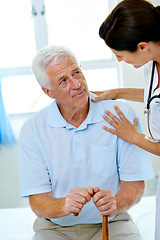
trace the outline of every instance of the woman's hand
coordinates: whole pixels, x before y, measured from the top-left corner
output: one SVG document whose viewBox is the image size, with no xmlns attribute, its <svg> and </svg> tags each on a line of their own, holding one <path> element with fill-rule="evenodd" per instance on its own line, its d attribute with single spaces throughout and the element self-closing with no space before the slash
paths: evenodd
<svg viewBox="0 0 160 240">
<path fill-rule="evenodd" d="M 103 130 L 104 129 L 107 131 L 116 135 L 125 141 L 129 142 L 134 144 L 136 140 L 135 140 L 138 134 L 138 118 L 135 118 L 134 121 L 133 125 L 126 119 L 124 115 L 121 111 L 117 106 L 114 106 L 115 109 L 117 113 L 120 118 L 119 120 L 117 117 L 107 110 L 105 111 L 106 115 L 103 115 L 103 117 L 109 124 L 115 128 L 116 129 L 112 129 L 105 126 L 103 126 Z"/>
<path fill-rule="evenodd" d="M 117 99 L 118 89 L 113 89 L 109 90 L 101 91 L 97 91 L 91 92 L 97 95 L 99 97 L 92 98 L 92 101 L 95 102 L 102 101 L 100 100 L 113 99 L 113 100 Z"/>
<path fill-rule="evenodd" d="M 99 96 L 91 99 L 93 102 L 97 102 L 101 100 L 112 99 L 112 100 L 119 99 L 124 99 L 132 101 L 144 102 L 144 89 L 134 88 L 115 88 L 117 89 L 113 89 L 102 91 L 91 91 L 95 94 Z"/>
</svg>

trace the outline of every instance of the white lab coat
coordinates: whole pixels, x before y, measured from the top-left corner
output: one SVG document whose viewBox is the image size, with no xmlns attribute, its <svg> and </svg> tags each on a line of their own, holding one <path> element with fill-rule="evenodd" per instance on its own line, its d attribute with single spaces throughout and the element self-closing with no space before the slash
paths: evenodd
<svg viewBox="0 0 160 240">
<path fill-rule="evenodd" d="M 153 130 L 154 136 L 155 137 L 159 139 L 160 139 L 160 99 L 156 98 L 151 104 L 150 114 L 149 114 L 151 129 Z M 160 175 L 159 173 L 159 178 L 157 191 L 156 202 L 156 220 L 155 240 L 160 240 Z M 153 62 L 148 62 L 144 67 L 144 78 L 145 82 L 144 97 L 145 107 L 147 103 L 149 89 L 151 78 L 152 66 Z M 152 88 L 152 92 L 151 97 L 155 95 L 156 95 L 160 94 L 160 88 L 159 88 L 154 91 L 154 90 L 157 86 L 158 82 L 158 75 L 157 68 L 155 67 L 153 84 Z"/>
</svg>

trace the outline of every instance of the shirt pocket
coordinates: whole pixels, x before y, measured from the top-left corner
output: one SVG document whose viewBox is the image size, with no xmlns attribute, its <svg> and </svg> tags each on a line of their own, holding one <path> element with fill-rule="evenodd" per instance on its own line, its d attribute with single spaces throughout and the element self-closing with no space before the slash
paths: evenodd
<svg viewBox="0 0 160 240">
<path fill-rule="evenodd" d="M 94 173 L 103 177 L 109 177 L 114 175 L 117 171 L 116 157 L 117 153 L 117 144 L 112 144 L 114 145 L 103 146 L 93 145 L 91 149 L 91 168 Z"/>
</svg>

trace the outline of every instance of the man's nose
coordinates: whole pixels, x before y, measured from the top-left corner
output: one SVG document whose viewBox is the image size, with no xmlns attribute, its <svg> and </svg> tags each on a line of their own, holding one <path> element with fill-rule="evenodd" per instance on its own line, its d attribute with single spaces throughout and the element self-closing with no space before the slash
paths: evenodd
<svg viewBox="0 0 160 240">
<path fill-rule="evenodd" d="M 70 83 L 73 89 L 74 88 L 78 88 L 82 85 L 81 84 L 78 80 L 73 77 L 70 77 Z"/>
</svg>

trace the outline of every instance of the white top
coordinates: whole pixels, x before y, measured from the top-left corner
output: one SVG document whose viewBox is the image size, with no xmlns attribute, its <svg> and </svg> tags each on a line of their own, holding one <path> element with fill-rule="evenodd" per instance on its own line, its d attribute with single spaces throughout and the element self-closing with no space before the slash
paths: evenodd
<svg viewBox="0 0 160 240">
<path fill-rule="evenodd" d="M 151 105 L 151 110 L 149 115 L 150 119 L 150 122 L 154 131 L 155 136 L 159 139 L 160 139 L 160 99 L 159 99 L 155 98 L 157 99 Z M 145 107 L 147 102 L 149 89 L 151 78 L 152 66 L 153 62 L 150 62 L 145 65 L 144 70 L 145 87 L 144 92 L 144 97 Z M 156 205 L 156 227 L 155 238 L 156 240 L 160 240 L 160 177 L 159 178 L 158 186 L 157 190 Z M 159 88 L 154 91 L 154 90 L 157 86 L 158 82 L 158 74 L 156 66 L 155 68 L 153 84 L 151 97 L 160 93 L 160 88 Z M 158 175 L 160 176 L 160 174 Z"/>
<path fill-rule="evenodd" d="M 149 115 L 149 121 L 153 134 L 155 138 L 160 139 L 160 98 L 156 98 L 151 102 L 150 106 Z M 145 65 L 144 70 L 145 87 L 144 90 L 144 98 L 145 108 L 147 104 L 151 78 L 152 68 L 152 66 L 153 62 L 150 62 Z M 151 95 L 151 97 L 156 95 L 160 94 L 160 88 L 159 88 L 155 90 L 158 84 L 158 74 L 156 66 L 155 66 L 153 83 Z"/>
</svg>

